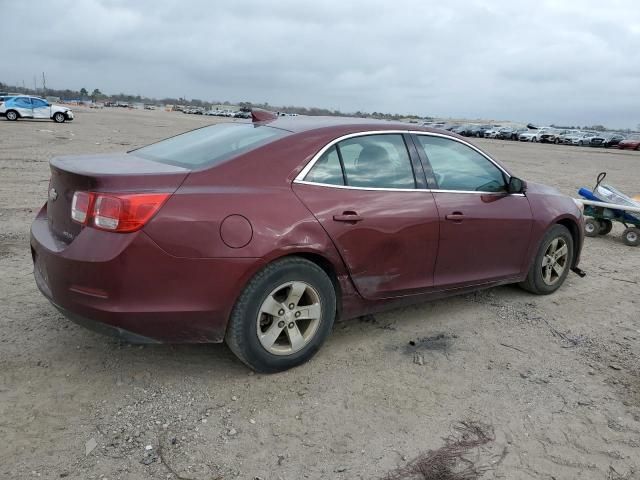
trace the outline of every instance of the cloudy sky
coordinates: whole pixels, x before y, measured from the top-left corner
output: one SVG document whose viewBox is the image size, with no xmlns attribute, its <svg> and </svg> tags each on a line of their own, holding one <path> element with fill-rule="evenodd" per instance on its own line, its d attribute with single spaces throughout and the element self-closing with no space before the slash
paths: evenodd
<svg viewBox="0 0 640 480">
<path fill-rule="evenodd" d="M 49 0 L 1 0 L 4 50 L 0 79 L 3 83 L 33 85 L 33 77 L 46 71 L 48 87 L 100 89 L 105 92 L 237 101 L 269 102 L 274 105 L 318 106 L 350 112 L 361 110 L 567 124 L 604 124 L 615 127 L 634 127 L 640 123 L 640 2 L 636 0 L 537 0 L 533 1 L 493 0 L 435 1 L 257 0 L 217 1 L 203 0 Z"/>
</svg>

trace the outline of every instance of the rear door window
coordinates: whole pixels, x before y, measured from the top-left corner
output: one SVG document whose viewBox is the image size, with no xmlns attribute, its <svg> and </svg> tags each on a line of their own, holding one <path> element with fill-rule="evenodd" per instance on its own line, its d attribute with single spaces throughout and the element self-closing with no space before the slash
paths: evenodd
<svg viewBox="0 0 640 480">
<path fill-rule="evenodd" d="M 354 137 L 338 143 L 338 150 L 343 162 L 346 185 L 350 186 L 368 188 L 382 188 L 415 189 L 416 185 L 409 155 L 402 134 L 379 134 Z"/>
<path fill-rule="evenodd" d="M 32 108 L 32 106 L 31 99 L 27 97 L 16 97 L 14 101 L 15 106 L 19 108 L 28 108 L 28 109 Z"/>
<path fill-rule="evenodd" d="M 305 181 L 316 183 L 332 185 L 344 185 L 344 179 L 339 157 L 336 147 L 333 146 L 320 157 L 305 178 Z"/>
</svg>

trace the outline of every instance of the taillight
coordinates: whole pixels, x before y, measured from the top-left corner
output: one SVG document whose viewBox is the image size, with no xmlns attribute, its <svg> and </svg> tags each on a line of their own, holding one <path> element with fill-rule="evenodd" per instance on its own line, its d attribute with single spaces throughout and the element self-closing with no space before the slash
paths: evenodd
<svg viewBox="0 0 640 480">
<path fill-rule="evenodd" d="M 89 216 L 89 211 L 92 201 L 92 194 L 85 192 L 75 192 L 72 200 L 71 215 L 72 219 L 77 222 L 82 224 L 86 224 Z"/>
<path fill-rule="evenodd" d="M 104 194 L 92 192 L 76 192 L 73 198 L 71 215 L 74 221 L 100 229 L 117 232 L 133 232 L 143 227 L 167 200 L 170 194 L 166 193 L 140 194 Z"/>
</svg>

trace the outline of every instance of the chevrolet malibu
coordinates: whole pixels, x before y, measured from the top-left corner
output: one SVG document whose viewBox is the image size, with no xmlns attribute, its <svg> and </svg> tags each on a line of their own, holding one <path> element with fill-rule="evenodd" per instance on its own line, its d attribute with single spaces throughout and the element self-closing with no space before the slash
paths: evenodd
<svg viewBox="0 0 640 480">
<path fill-rule="evenodd" d="M 225 342 L 241 361 L 257 371 L 276 373 L 310 360 L 329 335 L 335 320 L 355 317 L 381 310 L 515 282 L 534 294 L 551 294 L 562 285 L 571 269 L 577 272 L 583 238 L 583 215 L 575 202 L 550 187 L 521 180 L 489 155 L 456 134 L 412 125 L 343 118 L 280 117 L 259 110 L 251 123 L 230 123 L 204 127 L 122 154 L 59 157 L 52 160 L 48 199 L 31 226 L 31 243 L 35 280 L 42 294 L 68 318 L 95 330 L 136 342 Z"/>
</svg>

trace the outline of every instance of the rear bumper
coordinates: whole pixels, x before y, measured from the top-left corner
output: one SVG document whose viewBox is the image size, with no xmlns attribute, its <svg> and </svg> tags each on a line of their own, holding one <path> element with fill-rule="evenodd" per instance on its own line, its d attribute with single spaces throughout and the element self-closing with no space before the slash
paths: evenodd
<svg viewBox="0 0 640 480">
<path fill-rule="evenodd" d="M 229 315 L 236 298 L 247 281 L 263 264 L 259 259 L 216 258 L 212 259 L 175 257 L 167 253 L 142 231 L 129 234 L 117 234 L 86 228 L 69 244 L 64 244 L 51 235 L 48 225 L 45 206 L 32 224 L 31 246 L 34 263 L 34 275 L 38 287 L 45 297 L 69 319 L 97 331 L 138 343 L 198 343 L 219 342 L 223 340 Z"/>
</svg>

